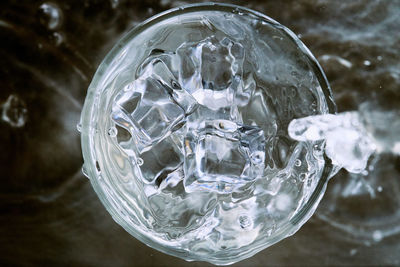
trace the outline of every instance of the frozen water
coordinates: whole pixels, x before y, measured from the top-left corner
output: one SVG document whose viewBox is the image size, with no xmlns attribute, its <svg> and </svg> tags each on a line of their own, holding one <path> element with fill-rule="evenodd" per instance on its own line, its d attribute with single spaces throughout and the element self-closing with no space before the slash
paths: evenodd
<svg viewBox="0 0 400 267">
<path fill-rule="evenodd" d="M 192 94 L 199 104 L 204 105 L 211 109 L 216 110 L 236 104 L 244 105 L 248 102 L 250 94 L 249 89 L 243 87 L 242 75 L 243 71 L 244 50 L 242 46 L 226 37 L 220 42 L 215 38 L 208 38 L 198 43 L 194 43 L 184 44 L 178 48 L 176 53 L 180 58 L 179 80 L 183 87 Z"/>
<path fill-rule="evenodd" d="M 152 77 L 156 79 L 161 84 L 171 97 L 171 100 L 180 106 L 184 111 L 186 115 L 191 113 L 197 108 L 197 103 L 195 99 L 187 91 L 183 89 L 179 83 L 172 65 L 177 59 L 167 54 L 165 54 L 154 58 L 150 57 L 149 60 L 145 61 L 143 65 L 146 67 L 141 67 L 140 78 L 145 78 Z"/>
<path fill-rule="evenodd" d="M 154 59 L 148 63 L 143 70 L 140 77 L 130 84 L 116 96 L 112 116 L 113 120 L 119 125 L 128 130 L 135 139 L 139 152 L 142 152 L 161 140 L 167 136 L 176 126 L 182 122 L 186 115 L 192 112 L 196 108 L 197 104 L 193 97 L 180 87 L 164 62 L 158 59 Z"/>
<path fill-rule="evenodd" d="M 184 169 L 185 173 L 185 187 L 187 191 L 204 190 L 202 189 L 211 190 L 221 193 L 229 193 L 250 181 L 260 178 L 263 174 L 265 154 L 265 140 L 263 131 L 259 127 L 253 126 L 246 126 L 237 124 L 231 121 L 222 120 L 215 120 L 197 121 L 197 128 L 189 128 L 184 141 L 185 153 Z"/>
<path fill-rule="evenodd" d="M 113 108 L 112 119 L 119 125 L 128 130 L 135 139 L 139 151 L 142 152 L 151 145 L 163 139 L 174 126 L 181 122 L 185 115 L 184 110 L 170 99 L 170 96 L 161 84 L 155 78 L 149 77 L 148 78 L 136 80 L 133 85 L 134 90 L 127 91 L 123 91 L 116 98 L 116 104 Z"/>
<path fill-rule="evenodd" d="M 150 183 L 158 182 L 159 184 L 164 179 L 171 173 L 175 171 L 181 164 L 182 158 L 183 155 L 171 136 L 170 136 L 155 145 L 154 145 L 152 149 L 147 151 L 140 154 L 140 158 L 143 162 L 140 167 L 142 178 L 145 182 Z"/>
</svg>

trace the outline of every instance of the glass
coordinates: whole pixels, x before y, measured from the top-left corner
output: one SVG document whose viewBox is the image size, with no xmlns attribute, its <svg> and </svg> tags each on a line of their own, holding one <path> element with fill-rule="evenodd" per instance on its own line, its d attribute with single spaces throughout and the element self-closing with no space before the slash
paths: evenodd
<svg viewBox="0 0 400 267">
<path fill-rule="evenodd" d="M 153 17 L 136 27 L 118 42 L 99 67 L 88 90 L 80 125 L 84 165 L 83 170 L 104 205 L 115 220 L 137 239 L 158 250 L 188 260 L 199 260 L 219 264 L 229 264 L 246 258 L 296 232 L 312 215 L 321 199 L 333 167 L 322 152 L 322 142 L 295 142 L 288 137 L 287 126 L 292 119 L 319 114 L 334 113 L 335 108 L 328 83 L 318 63 L 308 49 L 291 31 L 263 14 L 241 7 L 222 4 L 200 4 L 173 9 Z M 229 177 L 221 183 L 217 183 L 209 171 L 204 178 L 196 174 L 189 179 L 186 174 L 192 173 L 190 168 L 179 169 L 180 164 L 188 165 L 190 155 L 186 145 L 198 137 L 200 141 L 194 143 L 203 147 L 226 144 L 208 152 L 214 152 L 229 146 L 242 150 L 253 151 L 254 144 L 266 143 L 262 150 L 255 150 L 262 160 L 257 166 L 263 166 L 261 176 L 257 169 L 250 175 L 240 176 L 242 169 L 217 169 L 217 177 Z M 189 58 L 193 64 L 200 61 L 206 68 L 194 69 L 201 72 L 201 90 L 193 86 L 195 80 L 193 72 L 186 76 L 183 64 L 178 65 L 179 84 L 168 84 L 170 96 L 162 95 L 157 80 L 163 82 L 165 71 L 161 71 L 155 80 L 153 75 L 159 68 L 159 58 L 174 72 L 168 61 L 174 62 L 178 54 L 182 63 Z M 156 176 L 154 162 L 177 158 L 176 162 L 167 162 L 177 166 L 173 173 Z M 193 137 L 192 133 L 205 133 L 196 124 L 203 118 L 211 122 L 203 140 L 200 134 Z M 137 90 L 132 88 L 141 88 L 140 101 L 131 112 L 125 112 L 134 101 Z M 229 90 L 233 91 L 234 99 L 245 103 L 209 101 L 209 99 L 230 99 Z M 231 78 L 224 80 L 226 73 L 222 71 L 227 63 Z M 141 109 L 157 111 L 153 113 L 134 113 Z M 232 124 L 232 114 L 242 117 Z M 264 138 L 252 143 L 252 135 Z M 168 108 L 157 103 L 161 98 Z M 201 57 L 197 57 L 193 51 L 201 51 Z M 246 160 L 235 161 L 235 167 Z M 168 128 L 159 127 L 157 120 Z M 178 133 L 183 127 L 187 132 Z M 140 133 L 144 129 L 149 136 Z M 170 147 L 175 141 L 178 145 Z"/>
</svg>

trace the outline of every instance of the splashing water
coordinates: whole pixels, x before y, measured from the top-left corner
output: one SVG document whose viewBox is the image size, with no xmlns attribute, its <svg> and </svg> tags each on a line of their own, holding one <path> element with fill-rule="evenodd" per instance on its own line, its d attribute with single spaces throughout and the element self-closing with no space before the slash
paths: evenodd
<svg viewBox="0 0 400 267">
<path fill-rule="evenodd" d="M 400 113 L 398 109 L 381 108 L 373 102 L 367 102 L 360 105 L 359 111 L 343 112 L 335 115 L 331 114 L 312 116 L 294 120 L 289 124 L 288 131 L 291 138 L 301 141 L 326 140 L 325 153 L 337 167 L 336 171 L 332 172 L 331 176 L 335 175 L 339 168 L 345 168 L 349 173 L 341 171 L 335 177 L 332 185 L 320 206 L 318 216 L 325 221 L 346 232 L 352 236 L 352 240 L 366 244 L 373 242 L 380 242 L 383 238 L 400 232 L 398 225 L 400 215 L 397 211 L 399 203 L 398 196 L 400 188 L 398 178 L 398 160 L 400 153 Z"/>
<path fill-rule="evenodd" d="M 366 170 L 368 160 L 373 153 L 378 153 L 389 152 L 395 154 L 400 155 L 400 138 L 398 134 L 400 131 L 400 116 L 399 112 L 393 111 L 364 111 L 343 112 L 336 115 L 330 114 L 311 116 L 294 120 L 289 124 L 288 131 L 291 138 L 301 141 L 309 141 L 326 140 L 325 152 L 335 165 L 342 167 L 352 173 L 360 173 Z"/>
</svg>

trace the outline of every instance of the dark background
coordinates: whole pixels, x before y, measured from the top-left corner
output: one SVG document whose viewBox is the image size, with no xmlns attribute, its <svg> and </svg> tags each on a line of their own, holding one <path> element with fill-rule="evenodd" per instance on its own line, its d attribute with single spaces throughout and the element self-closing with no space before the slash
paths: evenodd
<svg viewBox="0 0 400 267">
<path fill-rule="evenodd" d="M 0 185 L 0 265 L 142 266 L 205 266 L 205 263 L 189 263 L 153 250 L 132 237 L 113 221 L 93 191 L 89 182 L 81 173 L 82 161 L 79 135 L 76 128 L 88 86 L 97 67 L 116 41 L 127 31 L 145 19 L 166 9 L 193 2 L 164 0 L 130 1 L 7 1 L 0 2 Z M 335 1 L 302 0 L 298 1 L 231 1 L 231 3 L 246 6 L 268 15 L 294 31 L 318 58 L 329 79 L 339 111 L 355 110 L 362 101 L 377 99 L 391 105 L 399 104 L 400 86 L 400 1 L 371 0 Z M 380 242 L 364 243 L 353 240 L 343 232 L 313 216 L 298 233 L 244 261 L 236 266 L 373 265 L 400 265 L 400 242 L 399 235 L 386 238 Z"/>
</svg>

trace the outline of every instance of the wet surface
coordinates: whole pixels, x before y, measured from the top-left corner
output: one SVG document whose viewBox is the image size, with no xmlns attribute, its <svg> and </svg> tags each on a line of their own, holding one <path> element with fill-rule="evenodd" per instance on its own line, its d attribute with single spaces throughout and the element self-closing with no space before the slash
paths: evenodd
<svg viewBox="0 0 400 267">
<path fill-rule="evenodd" d="M 76 129 L 87 88 L 98 65 L 115 42 L 132 27 L 150 16 L 172 7 L 182 5 L 182 1 L 115 1 L 84 1 L 52 2 L 32 1 L 28 4 L 17 1 L 1 1 L 0 6 L 0 105 L 1 109 L 0 132 L 0 170 L 2 182 L 0 189 L 0 263 L 8 265 L 35 265 L 144 266 L 187 266 L 187 262 L 158 252 L 137 241 L 116 224 L 103 207 L 81 171 L 82 161 L 79 136 Z M 340 111 L 357 109 L 360 103 L 373 99 L 390 106 L 400 106 L 400 37 L 398 33 L 400 1 L 352 1 L 345 4 L 340 1 L 303 0 L 299 1 L 231 1 L 259 11 L 272 17 L 298 34 L 318 59 L 326 73 Z M 400 248 L 399 235 L 394 235 L 377 242 L 361 242 L 345 236 L 343 232 L 314 216 L 298 233 L 251 258 L 237 264 L 238 266 L 291 265 L 327 265 L 400 264 Z M 205 266 L 205 263 L 192 263 L 193 266 Z"/>
</svg>

